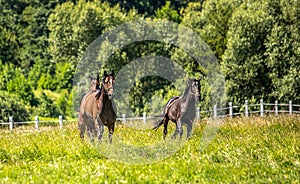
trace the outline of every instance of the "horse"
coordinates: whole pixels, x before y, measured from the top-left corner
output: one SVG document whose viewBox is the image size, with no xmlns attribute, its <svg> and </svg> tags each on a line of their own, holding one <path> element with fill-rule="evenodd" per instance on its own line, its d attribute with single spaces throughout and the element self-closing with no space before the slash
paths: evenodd
<svg viewBox="0 0 300 184">
<path fill-rule="evenodd" d="M 85 99 L 88 95 L 90 93 L 97 92 L 95 91 L 100 90 L 99 79 L 99 75 L 97 75 L 97 78 L 92 77 L 94 76 L 89 75 L 87 78 L 89 79 L 90 85 L 90 90 L 81 98 L 80 103 L 80 107 L 82 103 L 82 102 L 86 100 Z M 80 131 L 80 136 L 82 140 L 84 138 L 84 134 L 85 132 L 86 126 L 83 121 L 83 117 L 81 113 L 79 113 L 78 116 L 78 127 Z"/>
<path fill-rule="evenodd" d="M 91 142 L 95 141 L 94 140 L 94 135 L 98 136 L 99 140 L 101 143 L 104 130 L 104 126 L 107 126 L 109 131 L 109 142 L 112 143 L 112 136 L 114 132 L 115 123 L 116 119 L 116 108 L 113 101 L 114 91 L 113 87 L 115 82 L 114 71 L 108 74 L 105 69 L 102 79 L 102 83 L 101 86 L 98 90 L 96 86 L 91 85 L 91 89 L 96 89 L 94 90 L 90 90 L 83 98 L 80 103 L 79 115 L 78 116 L 78 126 L 80 130 L 80 136 L 83 140 L 86 128 Z M 99 76 L 98 79 L 98 84 L 99 82 Z"/>
<path fill-rule="evenodd" d="M 99 75 L 97 75 L 97 78 L 92 77 L 94 76 L 89 75 L 88 78 L 90 81 L 90 91 L 88 92 L 99 90 L 100 88 L 99 79 Z"/>
<path fill-rule="evenodd" d="M 193 121 L 196 115 L 196 109 L 195 104 L 200 95 L 200 81 L 194 78 L 192 79 L 188 79 L 187 87 L 186 88 L 182 97 L 177 96 L 170 99 L 165 107 L 163 115 L 163 119 L 155 126 L 154 125 L 153 130 L 157 130 L 161 125 L 164 125 L 163 136 L 164 140 L 166 136 L 168 131 L 167 130 L 169 120 L 170 120 L 176 124 L 176 129 L 171 139 L 175 139 L 179 132 L 180 136 L 180 140 L 182 138 L 183 132 L 182 125 L 186 125 L 187 127 L 187 139 L 189 139 L 191 135 L 192 125 L 193 127 Z"/>
</svg>

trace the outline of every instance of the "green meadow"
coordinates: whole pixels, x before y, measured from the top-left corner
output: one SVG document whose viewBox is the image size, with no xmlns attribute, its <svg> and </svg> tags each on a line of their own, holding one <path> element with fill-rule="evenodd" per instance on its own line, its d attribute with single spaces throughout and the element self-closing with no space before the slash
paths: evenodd
<svg viewBox="0 0 300 184">
<path fill-rule="evenodd" d="M 170 129 L 166 140 L 162 141 L 162 127 L 158 131 L 146 130 L 138 130 L 120 124 L 116 126 L 113 145 L 108 145 L 106 134 L 102 143 L 91 143 L 87 140 L 83 141 L 79 138 L 79 132 L 75 123 L 68 124 L 62 129 L 56 126 L 41 127 L 40 131 L 36 131 L 33 127 L 29 126 L 12 130 L 0 129 L 0 183 L 300 183 L 300 116 L 293 116 L 274 116 L 245 118 L 241 117 L 225 119 L 215 136 L 207 147 L 201 148 L 202 137 L 203 131 L 207 125 L 207 121 L 203 120 L 195 124 L 192 138 L 186 142 L 169 139 L 174 130 L 174 124 L 170 124 Z M 134 150 L 118 148 L 120 141 L 125 145 L 134 145 L 138 148 L 149 145 L 150 149 L 143 149 L 149 153 L 142 158 L 132 156 L 138 153 Z M 175 152 L 163 153 L 171 150 L 163 146 L 168 144 L 168 148 L 175 148 Z M 150 152 L 156 152 L 157 159 Z M 162 145 L 156 148 L 155 145 Z"/>
</svg>

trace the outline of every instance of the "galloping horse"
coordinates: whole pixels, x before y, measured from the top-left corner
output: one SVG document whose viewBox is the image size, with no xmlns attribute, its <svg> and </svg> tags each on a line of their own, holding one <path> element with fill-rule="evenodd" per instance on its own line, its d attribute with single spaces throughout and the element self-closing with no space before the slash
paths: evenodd
<svg viewBox="0 0 300 184">
<path fill-rule="evenodd" d="M 90 92 L 93 91 L 99 90 L 100 88 L 99 79 L 99 75 L 97 75 L 97 78 L 93 78 L 91 75 L 87 77 L 90 79 Z"/>
<path fill-rule="evenodd" d="M 115 81 L 114 76 L 114 71 L 108 74 L 105 70 L 102 80 L 102 83 L 100 89 L 97 89 L 97 84 L 99 84 L 99 77 L 97 78 L 98 82 L 95 82 L 95 87 L 91 82 L 91 90 L 85 95 L 81 101 L 79 113 L 78 118 L 78 124 L 80 131 L 80 136 L 83 140 L 85 132 L 86 128 L 87 128 L 88 135 L 91 141 L 94 142 L 94 135 L 98 136 L 99 141 L 101 142 L 104 130 L 104 125 L 108 127 L 109 133 L 109 142 L 112 143 L 112 135 L 113 135 L 116 118 L 116 109 L 114 105 L 113 98 L 114 93 L 113 86 Z"/>
<path fill-rule="evenodd" d="M 200 95 L 200 80 L 192 79 L 188 79 L 188 83 L 184 93 L 182 97 L 178 97 L 178 96 L 171 98 L 168 102 L 164 110 L 163 118 L 153 129 L 153 130 L 157 130 L 162 124 L 164 124 L 163 137 L 165 139 L 167 132 L 168 121 L 170 120 L 174 122 L 176 125 L 176 129 L 172 137 L 174 140 L 179 132 L 181 139 L 183 132 L 182 126 L 184 123 L 187 127 L 187 139 L 191 138 L 190 137 L 194 119 L 196 114 L 196 110 L 195 106 L 196 100 Z"/>
</svg>

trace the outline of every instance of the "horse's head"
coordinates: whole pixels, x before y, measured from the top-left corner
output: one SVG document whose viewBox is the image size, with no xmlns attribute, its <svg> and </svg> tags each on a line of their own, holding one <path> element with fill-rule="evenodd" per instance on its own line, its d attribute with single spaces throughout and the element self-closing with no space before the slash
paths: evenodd
<svg viewBox="0 0 300 184">
<path fill-rule="evenodd" d="M 112 99 L 114 95 L 114 90 L 113 88 L 115 80 L 114 76 L 114 72 L 113 70 L 109 73 L 106 72 L 106 69 L 104 72 L 104 75 L 102 79 L 102 85 L 106 94 L 108 95 L 109 99 Z"/>
<path fill-rule="evenodd" d="M 193 79 L 189 79 L 188 82 L 188 83 L 191 87 L 191 92 L 197 97 L 201 96 L 200 95 L 200 79 L 198 80 L 194 78 Z"/>
<path fill-rule="evenodd" d="M 95 90 L 100 89 L 99 79 L 99 75 L 98 74 L 97 79 L 93 78 L 91 75 L 88 77 L 90 81 L 90 90 Z"/>
</svg>

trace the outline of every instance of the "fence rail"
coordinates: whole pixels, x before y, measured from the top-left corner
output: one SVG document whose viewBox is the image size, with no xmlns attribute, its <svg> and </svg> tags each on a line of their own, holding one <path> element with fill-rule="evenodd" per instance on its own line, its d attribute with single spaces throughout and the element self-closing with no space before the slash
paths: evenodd
<svg viewBox="0 0 300 184">
<path fill-rule="evenodd" d="M 291 100 L 286 104 L 282 103 L 278 103 L 278 100 L 273 103 L 264 103 L 263 99 L 260 99 L 260 104 L 249 104 L 247 99 L 243 105 L 235 105 L 231 102 L 229 102 L 227 107 L 219 107 L 216 105 L 213 106 L 213 109 L 203 110 L 200 111 L 200 107 L 196 108 L 196 117 L 198 121 L 202 116 L 200 115 L 209 113 L 209 117 L 214 119 L 221 118 L 239 116 L 243 116 L 248 117 L 254 114 L 258 114 L 262 117 L 265 116 L 265 113 L 273 113 L 277 116 L 280 113 L 287 113 L 291 115 L 294 114 L 300 114 L 300 104 L 293 104 Z M 58 120 L 46 121 L 40 121 L 38 116 L 35 116 L 34 121 L 20 122 L 14 122 L 12 116 L 9 117 L 9 122 L 4 122 L 0 123 L 0 125 L 9 125 L 9 129 L 13 131 L 14 125 L 23 124 L 34 124 L 35 129 L 38 130 L 41 123 L 48 123 L 53 122 L 58 124 L 61 129 L 66 122 L 74 122 L 78 120 L 64 120 L 62 115 L 59 115 Z M 159 117 L 163 115 L 157 116 L 149 116 L 144 112 L 142 117 L 136 117 L 130 118 L 126 117 L 126 114 L 122 114 L 122 117 L 118 117 L 117 120 L 126 123 L 126 121 L 140 120 L 147 124 L 147 119 L 151 119 Z"/>
</svg>

